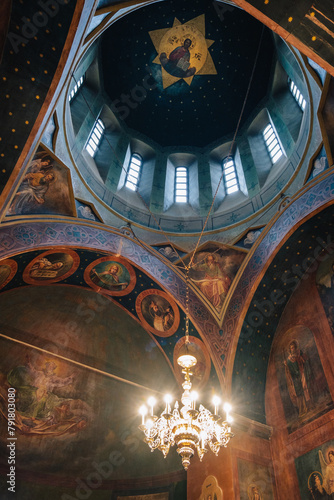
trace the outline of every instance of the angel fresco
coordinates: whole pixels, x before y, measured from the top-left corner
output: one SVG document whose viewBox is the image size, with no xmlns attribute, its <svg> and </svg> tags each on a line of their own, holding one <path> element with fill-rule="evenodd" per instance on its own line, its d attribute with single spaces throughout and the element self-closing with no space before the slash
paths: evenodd
<svg viewBox="0 0 334 500">
<path fill-rule="evenodd" d="M 85 402 L 67 397 L 62 397 L 61 389 L 71 386 L 74 381 L 74 375 L 61 377 L 56 374 L 57 364 L 52 361 L 45 361 L 42 368 L 38 368 L 32 364 L 28 355 L 25 365 L 13 368 L 7 375 L 8 384 L 16 390 L 16 409 L 15 426 L 22 434 L 35 435 L 50 435 L 57 436 L 78 431 L 86 427 L 89 421 L 91 412 L 89 407 Z M 6 401 L 4 395 L 0 394 L 0 411 L 6 419 L 5 405 Z"/>
<path fill-rule="evenodd" d="M 326 491 L 330 498 L 334 498 L 334 449 L 330 449 L 327 454 L 328 462 L 327 463 L 321 450 L 319 450 L 319 458 L 321 466 L 323 477 L 323 485 Z"/>
<path fill-rule="evenodd" d="M 28 212 L 31 207 L 37 204 L 44 204 L 45 200 L 45 196 L 49 188 L 50 184 L 57 179 L 52 171 L 46 172 L 41 170 L 37 172 L 28 172 L 24 177 L 21 185 L 13 200 L 12 204 L 9 209 L 9 214 L 15 213 L 16 214 L 24 214 Z"/>
</svg>

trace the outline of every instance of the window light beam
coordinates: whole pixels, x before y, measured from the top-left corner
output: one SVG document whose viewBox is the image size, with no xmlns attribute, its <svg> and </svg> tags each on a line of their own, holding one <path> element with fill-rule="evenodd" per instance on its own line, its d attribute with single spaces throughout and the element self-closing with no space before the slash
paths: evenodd
<svg viewBox="0 0 334 500">
<path fill-rule="evenodd" d="M 235 192 L 239 191 L 239 185 L 235 164 L 233 158 L 229 157 L 224 159 L 222 164 L 223 172 L 223 176 L 225 188 L 227 194 L 231 194 Z"/>
<path fill-rule="evenodd" d="M 141 156 L 137 153 L 133 153 L 131 156 L 128 169 L 125 185 L 128 188 L 133 191 L 136 191 L 138 187 L 141 170 L 142 165 L 143 161 Z"/>
<path fill-rule="evenodd" d="M 302 111 L 304 111 L 306 107 L 306 101 L 303 96 L 302 94 L 294 82 L 290 79 L 288 79 L 289 83 L 290 83 L 289 87 L 291 92 Z"/>
<path fill-rule="evenodd" d="M 71 101 L 77 93 L 79 89 L 82 85 L 84 81 L 84 75 L 82 75 L 76 83 L 74 87 L 70 93 L 68 97 L 69 102 L 71 102 Z"/>
<path fill-rule="evenodd" d="M 95 123 L 85 147 L 86 150 L 91 157 L 94 157 L 100 144 L 104 132 L 105 126 L 102 120 L 99 118 Z"/>
<path fill-rule="evenodd" d="M 274 164 L 282 157 L 283 153 L 280 145 L 275 131 L 272 125 L 268 124 L 265 128 L 263 132 L 263 135 L 267 150 L 271 159 L 272 164 Z"/>
</svg>

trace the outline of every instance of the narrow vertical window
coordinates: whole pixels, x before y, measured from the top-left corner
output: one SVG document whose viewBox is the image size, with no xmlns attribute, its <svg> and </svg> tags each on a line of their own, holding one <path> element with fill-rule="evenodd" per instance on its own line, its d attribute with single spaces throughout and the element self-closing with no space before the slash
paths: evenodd
<svg viewBox="0 0 334 500">
<path fill-rule="evenodd" d="M 188 201 L 188 169 L 185 167 L 176 167 L 175 172 L 175 202 L 178 203 L 187 203 Z"/>
<path fill-rule="evenodd" d="M 136 191 L 138 187 L 139 180 L 143 161 L 142 157 L 138 154 L 134 153 L 131 157 L 129 164 L 126 180 L 125 185 L 128 188 L 134 191 Z"/>
<path fill-rule="evenodd" d="M 82 75 L 75 85 L 71 92 L 70 93 L 68 97 L 69 101 L 70 103 L 71 101 L 77 93 L 79 89 L 82 85 L 84 81 L 84 75 Z"/>
<path fill-rule="evenodd" d="M 102 139 L 103 134 L 105 129 L 105 126 L 102 120 L 99 118 L 95 123 L 91 133 L 85 147 L 87 151 L 90 155 L 92 157 L 94 157 L 97 151 L 99 145 Z"/>
<path fill-rule="evenodd" d="M 278 141 L 278 139 L 275 131 L 272 125 L 268 124 L 264 130 L 263 133 L 264 140 L 269 154 L 271 159 L 272 164 L 274 164 L 280 159 L 283 154 L 282 150 Z"/>
<path fill-rule="evenodd" d="M 306 106 L 306 101 L 300 91 L 297 87 L 295 83 L 290 79 L 288 79 L 290 90 L 292 94 L 297 102 L 300 108 L 304 111 Z"/>
<path fill-rule="evenodd" d="M 224 159 L 222 164 L 224 180 L 225 189 L 227 194 L 230 194 L 239 190 L 239 184 L 235 165 L 234 161 L 232 157 L 228 157 Z"/>
</svg>

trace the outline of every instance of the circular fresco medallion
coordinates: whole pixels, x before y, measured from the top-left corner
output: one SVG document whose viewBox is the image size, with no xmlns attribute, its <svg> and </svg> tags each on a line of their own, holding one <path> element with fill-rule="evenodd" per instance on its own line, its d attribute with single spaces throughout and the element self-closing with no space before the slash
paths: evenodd
<svg viewBox="0 0 334 500">
<path fill-rule="evenodd" d="M 211 362 L 209 354 L 203 342 L 199 339 L 189 335 L 189 343 L 187 349 L 187 353 L 196 357 L 197 363 L 191 370 L 192 374 L 191 381 L 195 389 L 199 389 L 205 386 L 209 377 L 211 369 Z M 184 378 L 181 367 L 178 365 L 177 360 L 180 355 L 185 354 L 185 337 L 182 337 L 175 345 L 173 357 L 174 368 L 178 382 L 181 384 L 184 382 Z"/>
<path fill-rule="evenodd" d="M 75 272 L 79 265 L 80 261 L 79 255 L 75 251 L 68 249 L 55 249 L 48 251 L 41 254 L 30 262 L 25 269 L 23 275 L 23 280 L 27 283 L 37 285 L 43 285 L 58 282 L 64 280 Z"/>
<path fill-rule="evenodd" d="M 84 278 L 87 284 L 97 291 L 116 296 L 128 295 L 133 289 L 136 283 L 136 275 L 134 269 L 126 260 L 121 257 L 106 256 L 96 260 L 88 265 L 84 273 Z"/>
<path fill-rule="evenodd" d="M 136 304 L 136 311 L 145 329 L 146 329 L 158 336 L 163 337 L 168 337 L 174 334 L 178 328 L 180 320 L 180 316 L 178 307 L 172 298 L 162 291 L 154 289 L 149 289 L 144 291 L 137 297 Z"/>
<path fill-rule="evenodd" d="M 0 262 L 0 289 L 6 286 L 12 279 L 16 273 L 18 267 L 17 262 L 11 259 L 6 259 L 1 261 Z"/>
</svg>

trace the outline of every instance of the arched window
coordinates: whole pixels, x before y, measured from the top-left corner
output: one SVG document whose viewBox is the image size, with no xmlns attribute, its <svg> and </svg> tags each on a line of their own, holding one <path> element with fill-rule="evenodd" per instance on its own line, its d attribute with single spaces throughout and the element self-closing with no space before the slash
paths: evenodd
<svg viewBox="0 0 334 500">
<path fill-rule="evenodd" d="M 71 92 L 70 93 L 68 97 L 69 101 L 70 103 L 71 101 L 77 93 L 79 89 L 82 85 L 84 81 L 84 75 L 82 75 L 75 85 Z"/>
<path fill-rule="evenodd" d="M 176 167 L 175 172 L 175 203 L 187 203 L 188 201 L 188 169 L 185 167 Z"/>
<path fill-rule="evenodd" d="M 131 156 L 128 168 L 126 180 L 125 185 L 128 188 L 134 191 L 136 191 L 138 187 L 139 180 L 143 161 L 142 157 L 139 154 L 135 153 L 131 155 Z"/>
<path fill-rule="evenodd" d="M 304 111 L 306 106 L 306 101 L 300 91 L 297 87 L 295 83 L 289 78 L 288 80 L 290 89 L 291 92 L 298 104 L 300 108 Z"/>
<path fill-rule="evenodd" d="M 230 194 L 239 190 L 239 184 L 235 165 L 234 161 L 232 157 L 228 157 L 223 160 L 222 164 L 224 180 L 225 189 L 227 194 Z"/>
<path fill-rule="evenodd" d="M 263 132 L 263 135 L 266 146 L 271 159 L 272 164 L 274 164 L 280 159 L 283 154 L 281 147 L 279 143 L 278 138 L 274 129 L 272 125 L 268 124 L 265 128 Z"/>
<path fill-rule="evenodd" d="M 94 157 L 97 151 L 99 145 L 102 139 L 103 134 L 105 129 L 105 126 L 102 120 L 99 118 L 95 123 L 86 145 L 86 149 L 88 153 L 89 153 L 91 157 Z"/>
</svg>

